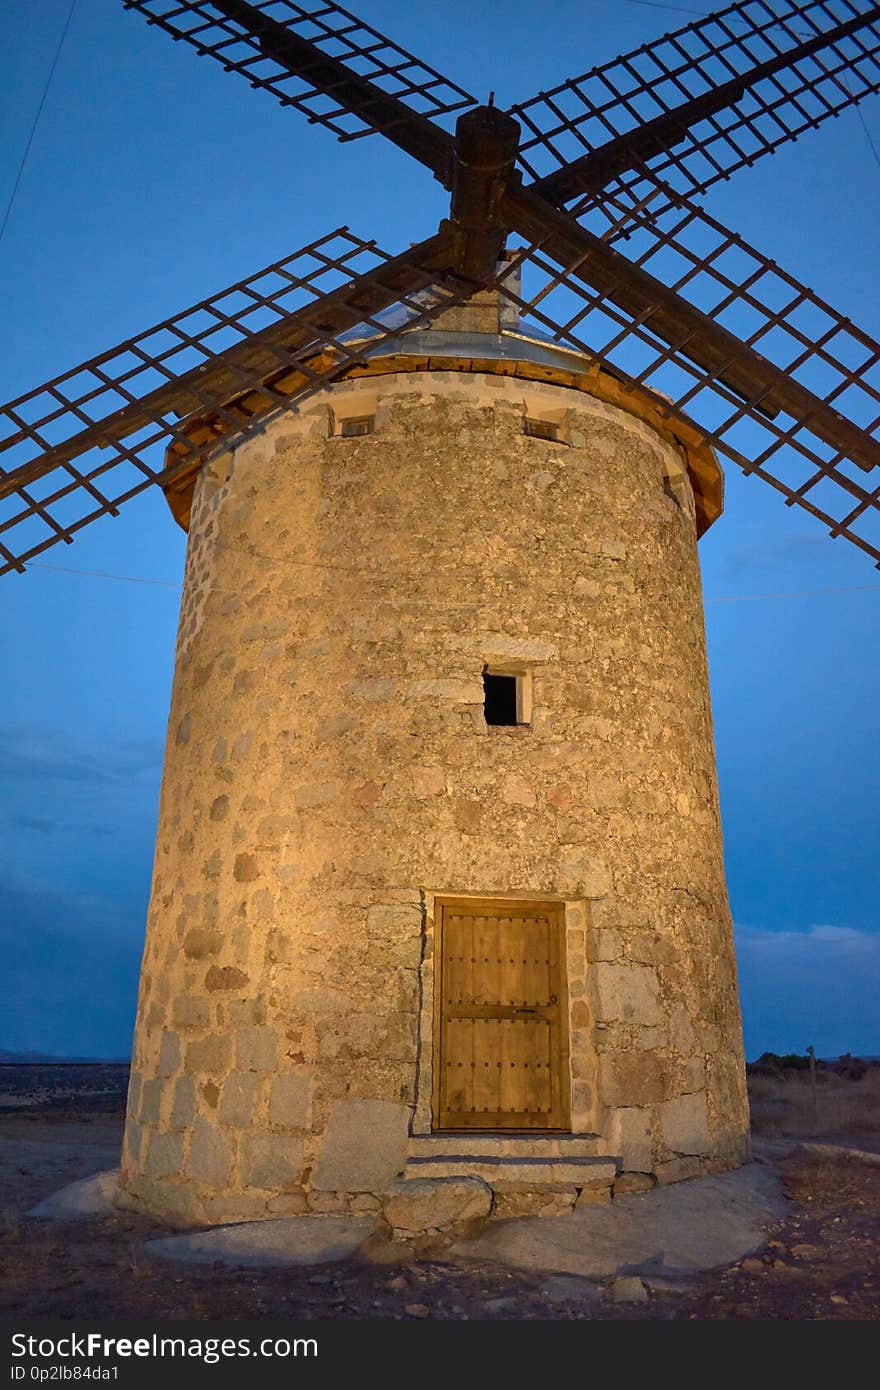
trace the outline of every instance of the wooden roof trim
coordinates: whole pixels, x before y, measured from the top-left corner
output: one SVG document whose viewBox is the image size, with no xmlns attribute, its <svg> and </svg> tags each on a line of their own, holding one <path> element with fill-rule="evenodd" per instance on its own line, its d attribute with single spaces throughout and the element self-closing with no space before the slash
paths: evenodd
<svg viewBox="0 0 880 1390">
<path fill-rule="evenodd" d="M 426 371 L 452 371 L 504 376 L 557 385 L 582 392 L 620 409 L 648 425 L 682 457 L 694 493 L 698 536 L 702 536 L 723 511 L 724 476 L 716 455 L 697 429 L 666 418 L 651 396 L 629 387 L 594 363 L 579 372 L 526 360 L 396 354 L 375 357 L 344 369 L 334 381 Z M 171 513 L 183 529 L 188 529 L 193 492 L 201 461 L 196 459 L 191 468 L 180 474 L 164 491 Z M 194 417 L 186 431 L 196 445 L 218 441 L 232 429 L 227 419 Z M 225 408 L 226 413 L 240 414 L 243 424 L 265 412 L 268 398 L 255 389 Z M 310 380 L 302 371 L 286 371 L 272 381 L 272 391 L 291 394 Z M 174 441 L 167 450 L 166 463 L 171 464 L 186 456 L 184 446 Z M 313 371 L 325 372 L 332 367 L 332 356 L 323 354 L 308 364 Z"/>
</svg>

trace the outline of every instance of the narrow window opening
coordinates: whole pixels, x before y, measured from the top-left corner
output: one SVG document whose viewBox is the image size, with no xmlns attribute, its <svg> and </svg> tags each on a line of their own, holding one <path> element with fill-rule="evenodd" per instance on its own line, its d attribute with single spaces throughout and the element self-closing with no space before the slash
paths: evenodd
<svg viewBox="0 0 880 1390">
<path fill-rule="evenodd" d="M 483 673 L 484 696 L 484 714 L 487 725 L 496 726 L 515 726 L 517 722 L 517 675 L 494 674 L 487 671 Z"/>
<path fill-rule="evenodd" d="M 556 441 L 558 433 L 557 425 L 551 421 L 526 416 L 524 420 L 524 433 L 528 436 L 550 441 Z"/>
<path fill-rule="evenodd" d="M 494 672 L 484 668 L 483 676 L 484 694 L 484 717 L 487 725 L 498 727 L 521 727 L 530 725 L 532 710 L 532 697 L 531 676 L 529 672 Z"/>
<path fill-rule="evenodd" d="M 352 417 L 342 420 L 340 426 L 340 436 L 345 437 L 354 437 L 367 435 L 374 432 L 375 416 L 362 416 L 360 417 Z"/>
</svg>

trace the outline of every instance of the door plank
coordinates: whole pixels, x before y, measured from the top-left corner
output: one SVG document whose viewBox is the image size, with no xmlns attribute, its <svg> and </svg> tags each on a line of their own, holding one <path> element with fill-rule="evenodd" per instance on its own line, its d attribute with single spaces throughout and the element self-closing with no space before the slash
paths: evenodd
<svg viewBox="0 0 880 1390">
<path fill-rule="evenodd" d="M 488 1129 L 564 1129 L 567 1113 L 567 1053 L 563 1052 L 562 1006 L 564 965 L 560 948 L 563 925 L 562 904 L 515 904 L 499 900 L 460 900 L 447 906 L 438 901 L 438 1020 L 440 1080 L 435 1128 Z"/>
</svg>

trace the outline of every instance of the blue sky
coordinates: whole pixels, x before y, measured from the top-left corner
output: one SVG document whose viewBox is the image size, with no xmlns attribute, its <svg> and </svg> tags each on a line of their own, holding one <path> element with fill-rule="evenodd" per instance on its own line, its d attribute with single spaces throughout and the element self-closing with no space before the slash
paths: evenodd
<svg viewBox="0 0 880 1390">
<path fill-rule="evenodd" d="M 394 252 L 429 233 L 444 210 L 444 193 L 423 170 L 377 138 L 345 145 L 123 10 L 120 0 L 79 0 L 0 250 L 0 396 L 6 399 L 344 223 Z M 712 687 L 731 904 L 737 926 L 747 1050 L 880 1051 L 876 1001 L 880 988 L 877 693 L 880 577 L 868 559 L 785 506 L 769 487 L 728 470 L 727 514 L 701 543 Z M 0 944 L 5 962 L 0 1047 L 121 1056 L 128 1050 L 148 888 L 184 541 L 159 495 L 144 497 L 43 557 L 47 564 L 164 580 L 147 586 L 37 569 L 0 580 L 0 640 L 4 656 L 0 703 Z M 875 230 L 880 212 L 880 170 L 858 115 L 853 110 L 710 192 L 706 206 L 875 336 L 880 328 Z M 435 3 L 363 0 L 357 13 L 474 92 L 508 105 L 688 20 L 681 10 L 627 0 L 559 0 L 539 8 L 522 0 Z M 69 0 L 6 0 L 0 15 L 0 204 L 8 198 Z M 862 106 L 867 128 L 880 146 L 880 97 Z"/>
</svg>

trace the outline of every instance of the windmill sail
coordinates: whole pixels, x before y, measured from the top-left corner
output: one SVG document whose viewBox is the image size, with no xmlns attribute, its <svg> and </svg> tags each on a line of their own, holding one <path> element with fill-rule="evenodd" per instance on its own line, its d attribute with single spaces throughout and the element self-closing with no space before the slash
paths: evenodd
<svg viewBox="0 0 880 1390">
<path fill-rule="evenodd" d="M 474 104 L 474 97 L 340 6 L 322 3 L 305 6 L 289 0 L 258 0 L 250 5 L 237 0 L 125 0 L 126 7 L 137 11 L 174 38 L 192 44 L 200 55 L 214 58 L 224 69 L 243 75 L 252 86 L 266 90 L 285 105 L 294 106 L 313 122 L 323 125 L 345 140 L 363 137 L 382 127 L 381 117 L 375 122 L 354 113 L 346 104 L 343 91 L 310 80 L 308 74 L 295 75 L 286 64 L 267 53 L 262 32 L 266 21 L 284 30 L 293 40 L 302 39 L 313 45 L 332 63 L 340 60 L 365 81 L 427 117 L 436 118 Z"/>
<path fill-rule="evenodd" d="M 627 261 L 685 304 L 748 352 L 747 370 L 754 375 L 747 395 L 733 388 L 730 379 L 738 358 L 710 357 L 716 342 L 700 345 L 689 332 L 686 311 L 677 323 L 667 317 L 668 298 L 628 298 L 627 287 L 609 280 L 591 288 L 578 265 L 566 269 L 537 246 L 527 249 L 521 303 L 524 318 L 540 324 L 555 340 L 592 355 L 636 387 L 651 391 L 662 414 L 686 424 L 747 473 L 763 477 L 793 505 L 801 506 L 880 563 L 880 488 L 865 477 L 880 463 L 880 344 L 750 245 L 690 201 L 657 184 L 667 209 L 659 219 L 620 192 L 597 203 L 586 221 L 597 236 L 613 236 L 619 223 L 625 223 Z"/>
<path fill-rule="evenodd" d="M 70 542 L 81 528 L 157 483 L 165 486 L 206 456 L 222 434 L 244 435 L 253 424 L 333 377 L 362 353 L 353 330 L 372 330 L 371 347 L 398 334 L 401 321 L 424 324 L 474 290 L 443 270 L 449 260 L 444 237 L 437 236 L 394 258 L 342 227 L 267 268 L 0 407 L 0 573 L 24 569 L 27 561 L 59 541 Z M 194 433 L 188 417 L 202 416 L 202 428 Z M 174 464 L 166 462 L 165 447 L 173 441 Z"/>
<path fill-rule="evenodd" d="M 745 0 L 703 18 L 510 109 L 525 130 L 520 152 L 521 165 L 557 201 L 567 201 L 589 188 L 586 177 L 595 177 L 600 161 L 585 159 L 603 149 L 631 150 L 637 159 L 650 159 L 652 171 L 680 192 L 699 193 L 880 89 L 880 7 L 865 0 L 816 0 L 772 6 L 764 0 Z M 652 150 L 649 143 L 652 123 L 660 137 Z M 638 175 L 630 174 L 626 181 L 638 185 Z M 616 170 L 606 169 L 606 183 Z"/>
</svg>

